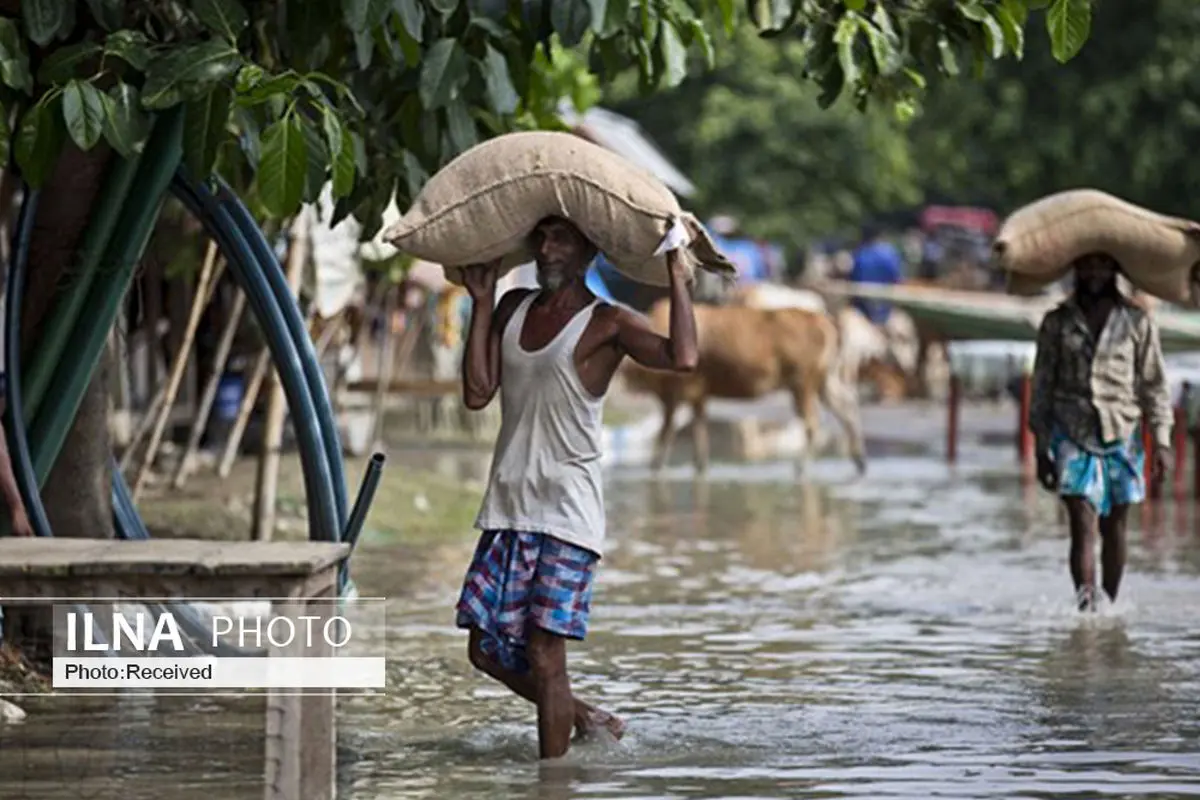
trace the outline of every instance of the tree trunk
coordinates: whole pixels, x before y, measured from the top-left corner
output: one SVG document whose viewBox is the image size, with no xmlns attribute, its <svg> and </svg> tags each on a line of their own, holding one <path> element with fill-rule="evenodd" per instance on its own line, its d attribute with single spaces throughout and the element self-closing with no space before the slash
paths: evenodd
<svg viewBox="0 0 1200 800">
<path fill-rule="evenodd" d="M 30 244 L 27 285 L 22 310 L 22 360 L 29 359 L 40 336 L 41 325 L 70 269 L 77 261 L 78 249 L 104 179 L 110 152 L 102 145 L 87 154 L 67 145 L 49 182 L 42 189 Z M 112 538 L 114 534 L 111 500 L 110 448 L 107 421 L 109 348 L 105 349 L 41 494 L 54 536 L 80 538 Z M 36 663 L 49 664 L 52 623 L 49 609 L 21 608 L 5 609 L 5 634 Z"/>
<path fill-rule="evenodd" d="M 77 262 L 78 249 L 104 179 L 110 152 L 102 146 L 86 154 L 69 145 L 64 151 L 48 184 L 43 187 L 31 239 L 28 285 L 23 306 L 22 333 L 22 358 L 31 358 L 32 345 L 39 341 L 41 323 L 53 304 L 66 271 Z M 63 446 L 41 493 L 55 537 L 111 538 L 113 533 L 109 463 L 107 367 L 109 359 L 106 347 Z"/>
</svg>

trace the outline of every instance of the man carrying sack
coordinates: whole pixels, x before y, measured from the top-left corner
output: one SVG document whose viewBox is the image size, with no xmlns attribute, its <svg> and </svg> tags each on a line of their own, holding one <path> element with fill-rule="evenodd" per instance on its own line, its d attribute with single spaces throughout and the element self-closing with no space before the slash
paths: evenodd
<svg viewBox="0 0 1200 800">
<path fill-rule="evenodd" d="M 1144 418 L 1152 431 L 1154 444 L 1150 479 L 1157 484 L 1163 480 L 1171 443 L 1172 409 L 1158 330 L 1150 316 L 1121 293 L 1116 280 L 1122 267 L 1108 254 L 1092 253 L 1074 260 L 1074 293 L 1044 317 L 1038 332 L 1029 421 L 1036 443 L 1038 479 L 1048 491 L 1057 491 L 1067 507 L 1071 535 L 1070 566 L 1080 611 L 1095 609 L 1095 573 L 1094 544 L 1097 532 L 1101 540 L 1102 586 L 1111 602 L 1117 597 L 1126 561 L 1126 527 L 1128 508 L 1145 500 L 1144 459 L 1139 423 Z"/>
<path fill-rule="evenodd" d="M 618 739 L 625 728 L 619 719 L 573 696 L 567 673 L 566 643 L 586 636 L 595 569 L 605 547 L 605 516 L 601 473 L 602 407 L 611 380 L 625 356 L 652 370 L 691 371 L 698 362 L 697 336 L 688 286 L 689 276 L 678 248 L 688 236 L 682 225 L 671 229 L 660 250 L 666 250 L 671 304 L 669 338 L 663 338 L 632 312 L 598 301 L 584 281 L 598 248 L 573 224 L 563 217 L 547 217 L 534 227 L 529 244 L 536 261 L 539 290 L 512 289 L 495 304 L 496 285 L 503 268 L 500 260 L 463 269 L 463 282 L 474 303 L 463 363 L 464 401 L 473 410 L 485 408 L 499 391 L 502 417 L 486 492 L 475 524 L 481 535 L 457 605 L 456 625 L 469 631 L 468 656 L 475 667 L 537 706 L 540 757 L 557 758 L 568 752 L 572 730 L 582 735 L 605 730 Z"/>
</svg>

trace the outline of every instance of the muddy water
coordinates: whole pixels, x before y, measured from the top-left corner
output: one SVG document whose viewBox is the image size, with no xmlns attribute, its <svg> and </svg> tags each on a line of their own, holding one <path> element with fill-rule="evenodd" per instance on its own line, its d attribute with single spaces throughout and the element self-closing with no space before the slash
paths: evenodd
<svg viewBox="0 0 1200 800">
<path fill-rule="evenodd" d="M 417 557 L 377 546 L 354 567 L 363 593 L 396 597 L 389 610 L 390 694 L 342 700 L 341 796 L 355 798 L 485 798 L 1200 797 L 1200 533 L 1186 516 L 1136 520 L 1124 597 L 1090 619 L 1072 611 L 1061 530 L 1050 499 L 1022 491 L 1011 475 L 987 475 L 967 465 L 953 475 L 933 460 L 877 458 L 867 479 L 852 482 L 843 463 L 817 464 L 807 486 L 796 485 L 789 465 L 717 470 L 700 485 L 684 470 L 653 481 L 642 471 L 616 471 L 609 480 L 612 550 L 599 576 L 590 639 L 570 655 L 576 692 L 626 718 L 630 733 L 620 745 L 588 744 L 553 766 L 538 766 L 532 708 L 469 670 L 451 609 L 472 542 L 448 542 Z M 261 794 L 261 707 L 133 699 L 83 712 L 43 704 L 22 727 L 0 730 L 0 797 L 255 797 Z M 1011 460 L 1006 450 L 985 460 Z"/>
</svg>

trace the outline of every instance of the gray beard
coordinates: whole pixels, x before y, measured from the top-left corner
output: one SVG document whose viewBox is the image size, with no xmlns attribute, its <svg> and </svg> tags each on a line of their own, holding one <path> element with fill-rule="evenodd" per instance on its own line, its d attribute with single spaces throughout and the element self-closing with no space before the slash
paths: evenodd
<svg viewBox="0 0 1200 800">
<path fill-rule="evenodd" d="M 553 292 L 561 288 L 566 283 L 563 274 L 557 271 L 550 272 L 538 271 L 537 278 L 540 288 Z"/>
</svg>

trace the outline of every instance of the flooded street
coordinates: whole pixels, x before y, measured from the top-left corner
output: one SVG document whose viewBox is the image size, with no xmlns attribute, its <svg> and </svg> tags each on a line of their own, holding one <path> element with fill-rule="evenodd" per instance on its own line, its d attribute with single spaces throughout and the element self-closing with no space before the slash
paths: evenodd
<svg viewBox="0 0 1200 800">
<path fill-rule="evenodd" d="M 1073 612 L 1063 537 L 1049 496 L 1023 507 L 1016 477 L 952 474 L 934 460 L 875 459 L 869 479 L 850 483 L 841 461 L 818 465 L 808 486 L 793 483 L 790 465 L 715 469 L 707 484 L 694 484 L 685 468 L 655 484 L 644 471 L 615 472 L 609 484 L 613 549 L 598 581 L 590 640 L 572 654 L 577 693 L 625 717 L 630 731 L 622 744 L 578 747 L 563 765 L 538 769 L 532 709 L 468 670 L 463 639 L 447 622 L 469 551 L 394 612 L 390 646 L 398 687 L 386 704 L 348 703 L 344 731 L 360 757 L 345 776 L 365 797 L 730 798 L 823 797 L 1162 797 L 1200 795 L 1200 642 L 1194 614 L 1200 603 L 1200 561 L 1191 528 L 1135 534 L 1125 597 L 1092 620 Z"/>
<path fill-rule="evenodd" d="M 1200 544 L 1190 506 L 1167 507 L 1157 522 L 1133 516 L 1129 567 L 1120 603 L 1088 618 L 1072 610 L 1065 535 L 1052 498 L 1018 485 L 1009 448 L 972 452 L 955 471 L 931 457 L 874 458 L 867 478 L 855 481 L 843 460 L 817 462 L 807 483 L 797 484 L 790 464 L 715 467 L 706 482 L 694 482 L 689 468 L 672 469 L 655 481 L 642 469 L 615 469 L 608 479 L 611 549 L 599 573 L 589 638 L 570 652 L 574 687 L 581 696 L 625 717 L 629 731 L 623 743 L 578 745 L 561 764 L 538 766 L 533 708 L 469 669 L 464 634 L 453 629 L 453 605 L 474 541 L 447 542 L 415 560 L 374 543 L 355 558 L 354 573 L 362 594 L 395 597 L 389 608 L 390 696 L 342 699 L 340 720 L 342 798 L 666 798 L 995 797 L 1158 798 L 1200 796 Z M 35 703 L 24 726 L 0 730 L 0 774 L 25 779 L 0 778 L 1 797 L 217 797 L 260 797 L 262 707 L 242 700 L 240 716 L 214 701 L 136 699 L 82 714 L 55 703 Z M 71 791 L 49 791 L 64 746 L 106 748 L 105 766 L 75 778 Z"/>
</svg>

